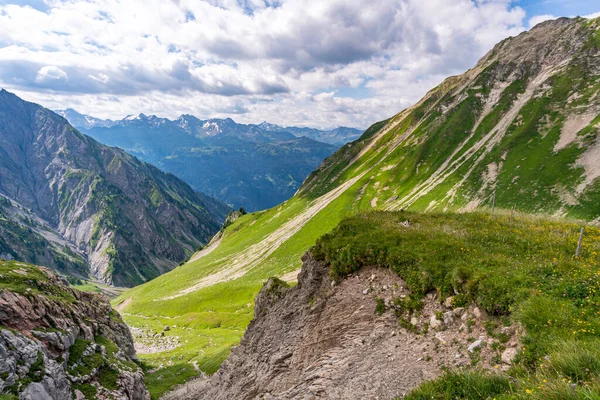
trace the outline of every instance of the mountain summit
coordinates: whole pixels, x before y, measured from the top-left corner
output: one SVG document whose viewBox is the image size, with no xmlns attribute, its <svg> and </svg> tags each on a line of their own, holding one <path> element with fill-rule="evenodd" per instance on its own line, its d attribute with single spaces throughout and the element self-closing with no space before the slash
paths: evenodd
<svg viewBox="0 0 600 400">
<path fill-rule="evenodd" d="M 5 258 L 14 258 L 32 262 L 48 259 L 44 243 L 50 240 L 55 244 L 56 255 L 45 263 L 59 269 L 67 267 L 81 276 L 90 275 L 105 282 L 125 286 L 142 283 L 169 270 L 186 258 L 217 231 L 224 215 L 214 215 L 209 210 L 213 201 L 202 197 L 180 180 L 136 159 L 121 150 L 102 145 L 77 131 L 62 117 L 38 105 L 21 100 L 15 95 L 3 90 L 0 94 L 0 192 L 4 197 L 4 210 L 10 210 L 11 219 L 0 224 L 1 251 Z M 20 251 L 22 241 L 30 241 L 27 255 Z"/>
</svg>

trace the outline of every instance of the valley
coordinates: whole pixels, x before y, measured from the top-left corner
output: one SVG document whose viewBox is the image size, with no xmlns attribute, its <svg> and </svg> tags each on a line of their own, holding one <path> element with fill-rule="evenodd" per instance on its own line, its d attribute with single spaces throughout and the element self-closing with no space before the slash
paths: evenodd
<svg viewBox="0 0 600 400">
<path fill-rule="evenodd" d="M 57 111 L 71 121 L 74 126 L 103 144 L 119 147 L 142 160 L 154 165 L 164 171 L 172 173 L 192 186 L 196 191 L 205 193 L 237 209 L 241 207 L 251 212 L 272 207 L 290 198 L 301 185 L 306 176 L 321 164 L 323 160 L 341 146 L 358 138 L 363 131 L 351 128 L 340 127 L 330 131 L 307 128 L 284 127 L 264 122 L 260 124 L 239 124 L 230 119 L 216 119 L 202 120 L 190 115 L 183 115 L 174 120 L 141 114 L 127 117 L 119 121 L 104 120 L 80 114 L 73 110 Z"/>
<path fill-rule="evenodd" d="M 71 127 L 65 119 L 36 104 L 27 102 L 4 90 L 0 90 L 0 191 L 2 195 L 0 236 L 3 258 L 43 264 L 79 278 L 89 278 L 117 286 L 131 286 L 147 281 L 173 268 L 192 254 L 216 233 L 230 209 L 217 201 L 194 191 L 184 182 L 141 161 L 121 150 L 104 146 Z"/>
<path fill-rule="evenodd" d="M 129 325 L 159 332 L 166 325 L 177 326 L 172 330 L 185 344 L 175 349 L 146 357 L 153 365 L 173 363 L 195 375 L 189 364 L 196 362 L 204 372 L 212 373 L 227 355 L 230 347 L 238 343 L 253 315 L 252 300 L 269 276 L 290 276 L 301 267 L 301 256 L 324 234 L 330 231 L 345 217 L 374 209 L 442 212 L 490 209 L 496 191 L 496 208 L 509 210 L 514 207 L 520 212 L 581 218 L 592 221 L 600 215 L 595 198 L 597 181 L 581 186 L 586 180 L 586 169 L 578 164 L 593 147 L 598 133 L 597 118 L 576 133 L 565 133 L 565 121 L 583 113 L 599 115 L 597 96 L 599 71 L 596 60 L 598 48 L 592 38 L 599 20 L 562 19 L 540 25 L 531 31 L 501 42 L 471 70 L 464 75 L 448 79 L 417 104 L 386 121 L 373 125 L 359 140 L 339 150 L 307 179 L 296 196 L 275 208 L 241 217 L 226 230 L 217 247 L 204 257 L 194 260 L 155 280 L 126 292 L 112 303 L 120 309 Z M 578 138 L 568 146 L 555 152 L 555 146 L 563 135 Z M 293 230 L 293 234 L 280 241 L 281 233 Z M 235 260 L 250 260 L 241 266 Z"/>
<path fill-rule="evenodd" d="M 599 400 L 600 395 L 600 13 L 567 18 L 537 11 L 565 5 L 559 2 L 389 2 L 259 3 L 165 2 L 148 7 L 122 2 L 129 12 L 107 11 L 108 4 L 73 1 L 0 5 L 1 36 L 0 101 L 0 400 L 384 399 L 403 400 Z M 30 33 L 16 34 L 22 15 L 36 16 Z M 122 119 L 93 117 L 123 115 L 138 110 Z M 200 119 L 191 114 L 225 117 Z"/>
</svg>

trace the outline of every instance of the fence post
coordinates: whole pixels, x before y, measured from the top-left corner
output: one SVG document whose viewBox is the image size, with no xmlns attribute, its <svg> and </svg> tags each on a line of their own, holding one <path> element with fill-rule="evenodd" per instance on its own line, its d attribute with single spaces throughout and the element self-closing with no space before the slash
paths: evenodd
<svg viewBox="0 0 600 400">
<path fill-rule="evenodd" d="M 496 189 L 494 189 L 493 196 L 492 210 L 491 213 L 494 214 L 496 199 Z"/>
<path fill-rule="evenodd" d="M 586 228 L 582 227 L 581 230 L 580 234 L 577 248 L 576 253 L 576 257 L 579 257 L 581 251 L 582 241 L 585 229 Z"/>
<path fill-rule="evenodd" d="M 510 219 L 510 227 L 512 230 L 513 222 L 513 221 L 515 209 L 516 206 L 514 204 L 511 210 Z"/>
</svg>

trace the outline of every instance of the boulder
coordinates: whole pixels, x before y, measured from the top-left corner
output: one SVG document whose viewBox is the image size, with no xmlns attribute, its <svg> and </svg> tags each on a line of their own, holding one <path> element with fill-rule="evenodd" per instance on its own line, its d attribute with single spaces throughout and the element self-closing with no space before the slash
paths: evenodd
<svg viewBox="0 0 600 400">
<path fill-rule="evenodd" d="M 468 346 L 468 350 L 469 352 L 473 352 L 477 349 L 481 348 L 483 343 L 484 342 L 480 339 L 479 339 L 475 341 Z"/>
<path fill-rule="evenodd" d="M 436 328 L 440 327 L 442 325 L 442 321 L 438 320 L 436 316 L 434 315 L 432 315 L 430 319 L 430 327 L 435 329 Z"/>
<path fill-rule="evenodd" d="M 502 354 L 501 358 L 503 363 L 507 364 L 508 365 L 512 365 L 513 362 L 519 351 L 515 348 L 507 348 Z"/>
</svg>

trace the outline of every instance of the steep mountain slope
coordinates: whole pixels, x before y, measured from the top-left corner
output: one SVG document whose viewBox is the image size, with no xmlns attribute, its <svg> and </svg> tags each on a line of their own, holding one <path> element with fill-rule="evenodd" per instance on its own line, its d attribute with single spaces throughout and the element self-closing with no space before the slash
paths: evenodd
<svg viewBox="0 0 600 400">
<path fill-rule="evenodd" d="M 436 378 L 446 369 L 453 371 L 419 389 L 408 399 L 438 400 L 510 398 L 569 399 L 597 398 L 600 369 L 594 357 L 599 352 L 597 330 L 600 324 L 596 303 L 600 297 L 597 270 L 600 229 L 588 226 L 580 257 L 573 257 L 580 228 L 579 224 L 520 215 L 479 213 L 418 214 L 405 212 L 371 212 L 345 219 L 334 231 L 321 238 L 303 258 L 303 266 L 294 289 L 276 278 L 269 279 L 255 300 L 254 318 L 240 343 L 214 376 L 189 383 L 170 394 L 167 399 L 292 399 L 315 398 L 338 399 L 399 399 L 426 380 Z M 527 395 L 535 388 L 535 397 Z M 563 397 L 557 393 L 573 393 Z"/>
<path fill-rule="evenodd" d="M 186 114 L 175 121 L 141 114 L 115 122 L 111 127 L 97 127 L 86 131 L 90 136 L 104 144 L 119 147 L 141 159 L 177 176 L 185 181 L 198 191 L 203 192 L 237 208 L 242 207 L 250 211 L 267 208 L 280 203 L 293 195 L 305 179 L 324 159 L 335 151 L 336 147 L 303 137 L 298 138 L 289 132 L 263 130 L 259 126 L 239 124 L 230 119 L 221 120 L 217 119 L 203 121 Z"/>
<path fill-rule="evenodd" d="M 119 285 L 131 285 L 141 283 L 171 269 L 209 239 L 219 228 L 219 220 L 207 211 L 200 198 L 188 185 L 176 178 L 140 161 L 120 150 L 107 147 L 80 133 L 70 126 L 65 119 L 38 105 L 26 102 L 3 90 L 0 93 L 0 192 L 40 218 L 61 237 L 85 254 L 90 274 L 103 281 Z"/>
<path fill-rule="evenodd" d="M 8 262 L 0 261 L 0 397 L 37 400 L 46 399 L 60 400 L 77 399 L 150 399 L 149 392 L 145 389 L 143 372 L 136 363 L 137 359 L 131 334 L 119 315 L 110 306 L 104 296 L 82 292 L 69 288 L 68 284 L 47 269 L 14 261 Z"/>
<path fill-rule="evenodd" d="M 42 219 L 14 201 L 0 195 L 0 259 L 9 260 L 17 259 L 25 262 L 36 263 L 47 266 L 66 274 L 80 276 L 87 276 L 87 265 L 86 256 L 72 243 L 66 240 Z"/>
<path fill-rule="evenodd" d="M 296 196 L 275 208 L 241 217 L 226 230 L 222 237 L 185 265 L 162 277 L 124 293 L 115 303 L 121 305 L 127 323 L 157 332 L 166 324 L 177 324 L 176 335 L 189 339 L 189 343 L 168 351 L 147 356 L 149 362 L 158 364 L 174 360 L 197 361 L 204 371 L 212 372 L 227 353 L 228 348 L 239 341 L 244 328 L 252 318 L 252 299 L 269 276 L 293 280 L 300 266 L 301 255 L 322 235 L 334 228 L 343 218 L 359 211 L 374 209 L 424 211 L 463 211 L 491 207 L 495 196 L 497 207 L 538 213 L 564 215 L 591 220 L 600 218 L 599 144 L 600 86 L 600 19 L 590 20 L 578 18 L 545 22 L 527 32 L 499 43 L 471 70 L 460 76 L 450 78 L 431 91 L 416 105 L 385 121 L 375 124 L 355 142 L 345 145 L 308 178 Z M 223 295 L 232 293 L 236 295 L 227 302 L 220 301 Z"/>
</svg>

